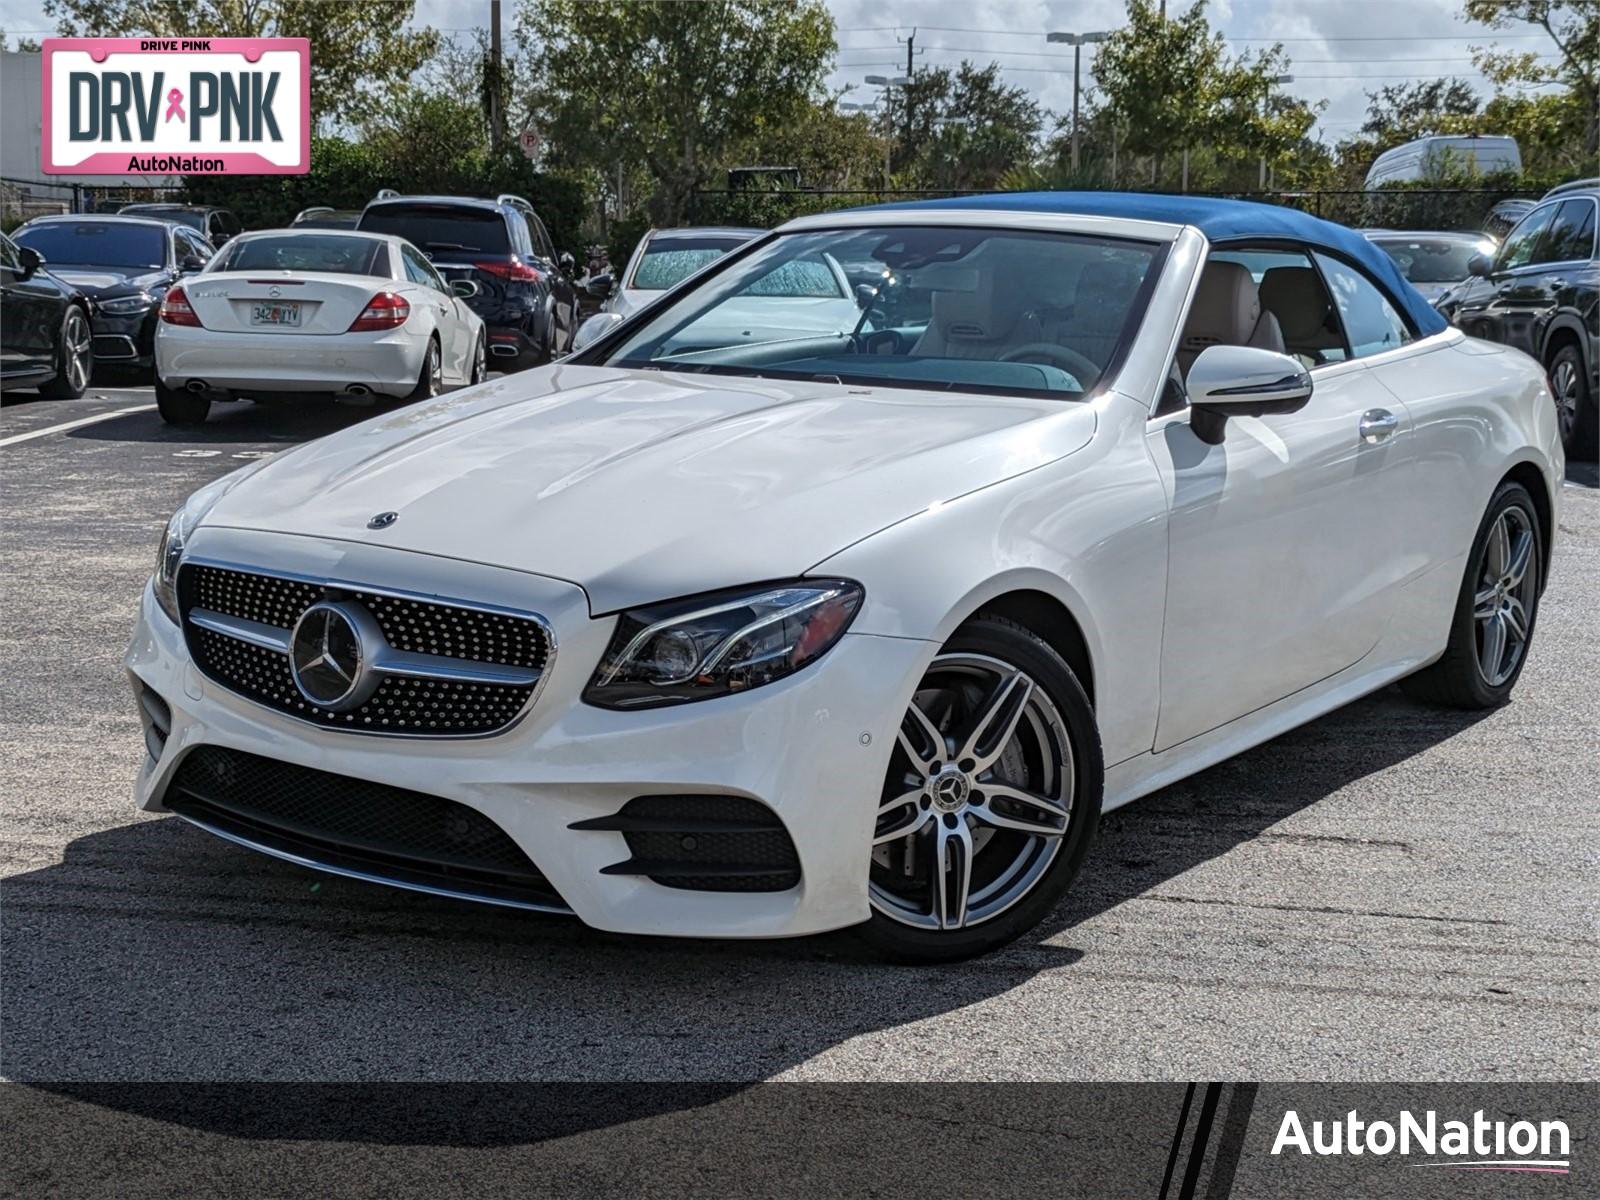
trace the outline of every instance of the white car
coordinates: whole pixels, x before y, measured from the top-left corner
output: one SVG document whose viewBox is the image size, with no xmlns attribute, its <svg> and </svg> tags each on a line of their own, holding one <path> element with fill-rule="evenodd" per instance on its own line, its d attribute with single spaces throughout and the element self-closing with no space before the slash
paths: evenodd
<svg viewBox="0 0 1600 1200">
<path fill-rule="evenodd" d="M 638 242 L 619 280 L 602 275 L 590 283 L 590 293 L 604 298 L 603 311 L 625 317 L 654 300 L 726 253 L 763 234 L 764 230 L 742 227 L 706 227 L 702 228 L 650 229 Z"/>
<path fill-rule="evenodd" d="M 171 518 L 126 661 L 147 731 L 136 800 L 248 847 L 327 871 L 481 901 L 565 912 L 606 930 L 686 936 L 779 937 L 856 925 L 891 957 L 927 960 L 973 955 L 1024 933 L 1052 910 L 1088 856 L 1099 816 L 1398 679 L 1424 700 L 1477 708 L 1505 702 L 1527 657 L 1558 519 L 1563 462 L 1553 402 L 1537 363 L 1446 326 L 1377 247 L 1351 231 L 1287 210 L 1213 199 L 1057 193 L 915 204 L 807 217 L 721 260 L 689 286 L 566 360 L 334 434 L 217 480 Z M 884 267 L 859 329 L 750 344 L 721 316 L 819 256 Z M 730 343 L 708 348 L 702 331 L 722 325 Z"/>
<path fill-rule="evenodd" d="M 311 392 L 369 404 L 376 397 L 424 399 L 438 394 L 445 385 L 479 383 L 486 373 L 487 354 L 483 322 L 465 302 L 479 287 L 473 281 L 446 282 L 422 254 L 400 237 L 351 231 L 296 228 L 239 234 L 198 274 L 169 289 L 160 308 L 155 345 L 157 402 L 163 419 L 179 425 L 203 422 L 214 400 L 300 398 Z"/>
</svg>

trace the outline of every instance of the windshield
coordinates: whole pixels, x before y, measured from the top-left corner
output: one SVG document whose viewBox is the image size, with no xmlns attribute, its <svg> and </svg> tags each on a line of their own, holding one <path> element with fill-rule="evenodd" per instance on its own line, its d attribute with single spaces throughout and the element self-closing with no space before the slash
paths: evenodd
<svg viewBox="0 0 1600 1200">
<path fill-rule="evenodd" d="M 600 361 L 615 366 L 1011 394 L 1079 396 L 1091 390 L 1137 329 L 1163 247 L 1158 244 L 1094 236 L 1001 229 L 909 226 L 828 230 L 786 234 L 752 251 L 676 299 L 625 337 Z"/>
<path fill-rule="evenodd" d="M 357 227 L 363 231 L 391 234 L 405 239 L 431 256 L 440 252 L 463 251 L 505 254 L 511 250 L 505 221 L 497 210 L 476 208 L 464 205 L 409 205 L 388 204 L 366 209 Z"/>
<path fill-rule="evenodd" d="M 1468 261 L 1475 253 L 1494 254 L 1496 245 L 1491 239 L 1466 237 L 1455 238 L 1415 236 L 1374 239 L 1379 246 L 1394 259 L 1409 282 L 1416 283 L 1451 283 L 1466 279 L 1470 273 L 1467 268 Z"/>
<path fill-rule="evenodd" d="M 654 238 L 647 244 L 628 286 L 634 290 L 657 291 L 669 289 L 724 254 L 749 240 L 748 236 L 719 235 L 688 237 Z"/>
<path fill-rule="evenodd" d="M 386 244 L 374 238 L 352 236 L 287 234 L 234 240 L 210 269 L 211 273 L 245 271 L 278 270 L 382 276 L 387 277 L 390 273 Z"/>
<path fill-rule="evenodd" d="M 134 205 L 123 207 L 120 211 L 128 214 L 143 213 L 180 223 L 204 233 L 206 229 L 206 218 L 204 213 L 188 209 L 156 206 L 152 207 Z"/>
<path fill-rule="evenodd" d="M 23 229 L 14 234 L 17 243 L 37 251 L 51 266 L 78 266 L 107 268 L 119 271 L 140 270 L 160 270 L 165 264 L 166 231 L 162 227 L 144 224 L 84 221 L 80 222 L 52 222 Z"/>
</svg>

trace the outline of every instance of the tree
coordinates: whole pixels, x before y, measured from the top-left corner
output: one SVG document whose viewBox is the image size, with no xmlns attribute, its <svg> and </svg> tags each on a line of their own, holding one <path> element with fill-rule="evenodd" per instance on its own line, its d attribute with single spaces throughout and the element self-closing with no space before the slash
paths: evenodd
<svg viewBox="0 0 1600 1200">
<path fill-rule="evenodd" d="M 26 37 L 22 37 L 17 40 L 16 51 L 28 53 L 38 53 L 42 48 L 37 40 Z M 9 49 L 9 40 L 5 31 L 0 28 L 0 52 Z"/>
<path fill-rule="evenodd" d="M 1600 146 L 1600 11 L 1594 0 L 1465 0 L 1465 17 L 1500 30 L 1527 23 L 1541 28 L 1553 42 L 1559 61 L 1549 62 L 1530 51 L 1504 51 L 1477 46 L 1473 55 L 1480 70 L 1495 84 L 1498 93 L 1510 88 L 1526 91 L 1544 84 L 1562 84 L 1576 94 L 1576 108 L 1583 116 L 1582 148 L 1591 164 Z"/>
<path fill-rule="evenodd" d="M 1388 85 L 1368 94 L 1367 117 L 1359 130 L 1380 151 L 1424 136 L 1475 131 L 1477 127 L 1481 101 L 1475 89 L 1463 79 L 1450 78 Z"/>
<path fill-rule="evenodd" d="M 818 189 L 850 189 L 876 186 L 883 170 L 886 142 L 876 133 L 865 113 L 842 113 L 835 107 L 836 96 L 803 102 L 784 122 L 762 122 L 759 129 L 751 136 L 729 147 L 721 167 L 755 164 L 792 166 L 798 168 L 804 187 Z"/>
<path fill-rule="evenodd" d="M 894 171 L 906 173 L 915 186 L 954 190 L 994 187 L 1012 166 L 1032 159 L 1044 121 L 1044 112 L 1023 88 L 1006 86 L 1000 79 L 998 63 L 980 67 L 966 60 L 955 69 L 939 68 L 917 72 L 908 85 L 890 92 L 879 132 L 892 139 Z"/>
<path fill-rule="evenodd" d="M 216 37 L 304 37 L 310 39 L 312 108 L 319 120 L 356 120 L 378 109 L 426 62 L 437 46 L 438 36 L 433 30 L 409 30 L 415 0 L 48 0 L 44 0 L 44 12 L 56 20 L 61 36 L 171 36 L 178 32 L 200 31 Z"/>
<path fill-rule="evenodd" d="M 657 223 L 681 223 L 696 189 L 705 185 L 732 146 L 792 119 L 807 101 L 820 98 L 822 81 L 835 50 L 833 22 L 821 0 L 706 0 L 688 5 L 659 0 L 523 0 L 518 33 L 528 47 L 535 79 L 531 102 L 560 162 L 593 165 L 609 175 L 642 162 L 656 183 L 650 211 Z"/>
</svg>

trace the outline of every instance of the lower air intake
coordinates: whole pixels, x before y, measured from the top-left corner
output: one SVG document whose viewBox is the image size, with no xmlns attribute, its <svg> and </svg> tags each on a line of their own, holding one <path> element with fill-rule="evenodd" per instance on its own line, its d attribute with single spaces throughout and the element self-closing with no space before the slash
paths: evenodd
<svg viewBox="0 0 1600 1200">
<path fill-rule="evenodd" d="M 800 883 L 801 871 L 795 845 L 779 817 L 769 808 L 755 799 L 721 795 L 663 795 L 634 797 L 615 815 L 573 823 L 571 829 L 622 832 L 632 858 L 602 869 L 602 873 L 644 876 L 663 886 L 692 890 L 731 892 L 772 892 L 788 890 Z"/>
</svg>

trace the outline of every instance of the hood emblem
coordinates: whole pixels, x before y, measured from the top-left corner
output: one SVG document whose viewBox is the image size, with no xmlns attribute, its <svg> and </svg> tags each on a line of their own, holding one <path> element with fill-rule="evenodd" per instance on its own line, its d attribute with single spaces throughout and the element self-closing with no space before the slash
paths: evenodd
<svg viewBox="0 0 1600 1200">
<path fill-rule="evenodd" d="M 385 511 L 372 516 L 366 524 L 369 529 L 377 530 L 389 527 L 397 520 L 398 513 L 393 511 Z"/>
</svg>

